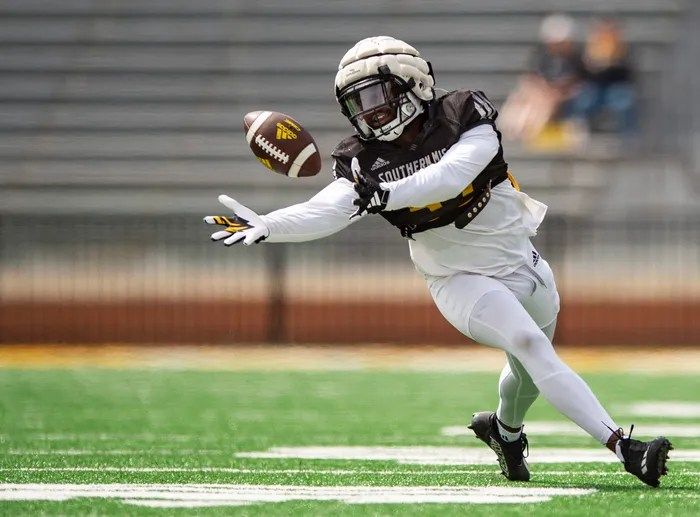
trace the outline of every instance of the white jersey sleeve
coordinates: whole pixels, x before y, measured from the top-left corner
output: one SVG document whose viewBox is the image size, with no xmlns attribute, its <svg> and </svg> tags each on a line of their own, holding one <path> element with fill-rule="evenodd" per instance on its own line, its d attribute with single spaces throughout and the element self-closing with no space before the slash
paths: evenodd
<svg viewBox="0 0 700 517">
<path fill-rule="evenodd" d="M 343 178 L 334 181 L 319 192 L 308 201 L 274 211 L 261 217 L 270 230 L 270 234 L 266 240 L 268 242 L 302 242 L 326 237 L 347 227 L 361 217 L 350 218 L 357 208 L 353 203 L 356 194 L 351 182 Z"/>
<path fill-rule="evenodd" d="M 421 207 L 453 198 L 465 189 L 484 169 L 496 155 L 499 149 L 499 140 L 493 127 L 489 124 L 482 124 L 463 133 L 455 144 L 451 146 L 438 162 L 427 166 L 407 178 L 395 181 L 381 183 L 382 187 L 390 191 L 387 210 L 395 210 L 408 207 Z"/>
</svg>

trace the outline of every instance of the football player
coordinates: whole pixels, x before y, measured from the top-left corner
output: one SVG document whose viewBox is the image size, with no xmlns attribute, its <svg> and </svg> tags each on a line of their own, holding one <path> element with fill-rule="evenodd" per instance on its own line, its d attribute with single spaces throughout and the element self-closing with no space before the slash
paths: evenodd
<svg viewBox="0 0 700 517">
<path fill-rule="evenodd" d="M 624 435 L 585 382 L 560 359 L 551 344 L 559 308 L 559 297 L 551 269 L 530 242 L 545 215 L 546 206 L 521 192 L 515 179 L 509 174 L 496 124 L 497 111 L 482 91 L 458 90 L 437 96 L 431 67 L 411 45 L 391 37 L 381 36 L 361 40 L 342 57 L 335 80 L 335 93 L 341 109 L 357 132 L 339 143 L 332 153 L 334 181 L 306 202 L 260 216 L 224 194 L 218 200 L 234 213 L 227 216 L 207 216 L 205 222 L 224 226 L 211 237 L 229 246 L 239 243 L 310 241 L 334 234 L 368 214 L 379 214 L 408 239 L 411 258 L 426 281 L 437 308 L 452 325 L 476 342 L 505 351 L 507 360 L 499 379 L 500 400 L 496 411 L 474 413 L 469 428 L 495 452 L 503 474 L 510 480 L 527 481 L 531 476 L 523 453 L 529 444 L 522 427 L 526 413 L 539 394 L 566 416 L 616 454 L 627 470 L 653 487 L 665 473 L 670 442 L 662 436 L 645 443 Z"/>
</svg>

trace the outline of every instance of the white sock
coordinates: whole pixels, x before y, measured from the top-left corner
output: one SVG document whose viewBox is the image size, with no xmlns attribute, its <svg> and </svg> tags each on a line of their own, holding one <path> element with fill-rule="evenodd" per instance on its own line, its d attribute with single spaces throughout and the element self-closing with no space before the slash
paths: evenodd
<svg viewBox="0 0 700 517">
<path fill-rule="evenodd" d="M 514 432 L 507 430 L 502 424 L 498 418 L 496 418 L 497 427 L 500 435 L 503 440 L 507 442 L 512 442 L 517 441 L 520 437 L 522 433 L 522 426 L 518 431 Z"/>
</svg>

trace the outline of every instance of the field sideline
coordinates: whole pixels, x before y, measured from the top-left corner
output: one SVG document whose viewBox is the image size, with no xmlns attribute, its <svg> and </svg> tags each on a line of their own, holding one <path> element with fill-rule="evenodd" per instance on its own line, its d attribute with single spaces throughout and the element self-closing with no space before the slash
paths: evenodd
<svg viewBox="0 0 700 517">
<path fill-rule="evenodd" d="M 659 490 L 650 489 L 625 473 L 614 457 L 539 400 L 529 413 L 530 461 L 534 479 L 528 484 L 508 484 L 500 474 L 490 451 L 468 433 L 464 424 L 472 411 L 495 408 L 500 353 L 478 348 L 401 348 L 378 346 L 327 348 L 281 347 L 159 347 L 0 347 L 0 514 L 171 514 L 178 511 L 217 514 L 463 514 L 466 508 L 473 515 L 636 515 L 642 511 L 678 515 L 700 515 L 700 387 L 698 350 L 639 351 L 639 362 L 624 350 L 565 349 L 562 354 L 581 372 L 621 425 L 635 424 L 635 435 L 646 436 L 665 431 L 677 447 L 671 454 L 670 471 Z M 638 371 L 619 372 L 620 364 L 634 364 Z"/>
<path fill-rule="evenodd" d="M 207 345 L 143 346 L 118 344 L 97 346 L 16 344 L 12 345 L 0 345 L 0 368 L 65 368 L 88 367 L 127 369 L 141 368 L 223 370 L 275 370 L 296 371 L 317 370 L 326 371 L 375 369 L 380 370 L 443 371 L 469 372 L 474 371 L 499 372 L 503 365 L 504 357 L 501 351 L 470 344 L 463 346 L 395 346 L 380 344 L 367 344 L 351 346 L 255 345 Z M 578 372 L 618 372 L 623 365 L 629 371 L 653 373 L 700 373 L 700 349 L 683 347 L 677 348 L 663 346 L 652 348 L 568 346 L 557 350 L 565 361 Z"/>
</svg>

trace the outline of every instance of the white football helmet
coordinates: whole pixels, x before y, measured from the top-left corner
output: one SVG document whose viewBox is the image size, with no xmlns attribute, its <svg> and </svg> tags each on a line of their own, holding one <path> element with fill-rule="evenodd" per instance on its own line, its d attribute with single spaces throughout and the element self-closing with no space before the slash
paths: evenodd
<svg viewBox="0 0 700 517">
<path fill-rule="evenodd" d="M 355 44 L 341 59 L 335 81 L 336 97 L 341 107 L 341 111 L 351 122 L 363 140 L 371 140 L 376 139 L 390 141 L 400 136 L 406 126 L 425 110 L 425 103 L 434 99 L 434 78 L 430 64 L 423 59 L 415 48 L 400 40 L 387 36 L 377 36 L 364 39 Z"/>
</svg>

